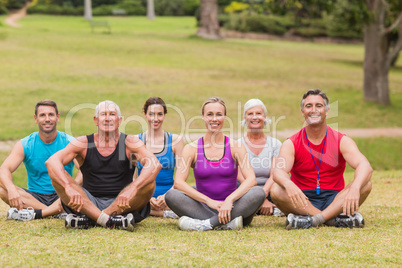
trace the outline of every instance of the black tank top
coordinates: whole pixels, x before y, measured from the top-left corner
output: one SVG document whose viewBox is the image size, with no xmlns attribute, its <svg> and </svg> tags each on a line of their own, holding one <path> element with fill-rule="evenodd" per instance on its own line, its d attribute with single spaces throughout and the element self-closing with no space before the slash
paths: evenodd
<svg viewBox="0 0 402 268">
<path fill-rule="evenodd" d="M 97 149 L 94 142 L 94 134 L 87 135 L 88 143 L 86 156 L 83 164 L 80 168 L 83 175 L 83 187 L 96 197 L 116 197 L 122 190 L 125 187 L 133 181 L 133 175 L 136 167 L 132 165 L 130 160 L 127 158 L 125 140 L 127 135 L 121 133 L 119 140 L 114 152 L 110 155 L 105 157 L 100 154 Z"/>
</svg>

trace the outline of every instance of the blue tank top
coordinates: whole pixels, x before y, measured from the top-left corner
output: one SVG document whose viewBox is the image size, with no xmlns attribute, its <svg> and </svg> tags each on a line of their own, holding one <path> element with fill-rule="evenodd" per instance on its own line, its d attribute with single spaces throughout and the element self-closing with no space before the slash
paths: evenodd
<svg viewBox="0 0 402 268">
<path fill-rule="evenodd" d="M 53 194 L 55 191 L 52 185 L 45 162 L 48 158 L 58 151 L 64 149 L 74 138 L 66 134 L 67 133 L 57 131 L 57 137 L 52 143 L 48 144 L 43 142 L 40 138 L 38 132 L 35 132 L 21 140 L 24 152 L 24 158 L 23 162 L 27 170 L 28 182 L 28 190 L 43 194 Z M 74 164 L 73 161 L 65 166 L 65 169 L 72 177 Z"/>
<path fill-rule="evenodd" d="M 157 198 L 157 197 L 166 193 L 173 186 L 174 182 L 173 173 L 174 175 L 175 161 L 175 157 L 173 152 L 172 141 L 172 133 L 165 132 L 164 139 L 164 147 L 162 151 L 154 154 L 162 166 L 162 168 L 158 174 L 155 181 L 156 183 L 156 187 L 154 192 L 153 197 Z M 139 138 L 146 144 L 146 137 L 145 132 L 139 134 Z M 143 167 L 139 161 L 137 161 L 138 174 L 139 176 Z"/>
<path fill-rule="evenodd" d="M 238 168 L 231 154 L 230 139 L 225 136 L 225 144 L 223 157 L 217 161 L 210 161 L 205 157 L 203 137 L 198 140 L 197 159 L 193 169 L 197 190 L 203 194 L 214 200 L 220 201 L 224 201 L 230 194 L 236 190 L 237 180 Z"/>
</svg>

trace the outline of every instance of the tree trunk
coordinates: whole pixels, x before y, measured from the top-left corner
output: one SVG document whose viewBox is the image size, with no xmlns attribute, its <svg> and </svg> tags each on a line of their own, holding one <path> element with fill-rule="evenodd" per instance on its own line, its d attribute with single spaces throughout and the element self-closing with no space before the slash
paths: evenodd
<svg viewBox="0 0 402 268">
<path fill-rule="evenodd" d="M 91 0 L 85 0 L 84 5 L 84 18 L 88 20 L 92 20 L 92 5 Z"/>
<path fill-rule="evenodd" d="M 155 18 L 154 4 L 154 0 L 147 0 L 147 18 L 151 20 L 154 20 Z"/>
<path fill-rule="evenodd" d="M 218 15 L 218 5 L 217 0 L 201 0 L 200 11 L 201 24 L 197 32 L 197 36 L 199 36 L 203 38 L 212 39 L 220 39 L 222 38 L 220 34 L 219 28 Z"/>
<path fill-rule="evenodd" d="M 384 28 L 385 8 L 381 1 L 367 1 L 372 2 L 372 6 L 368 5 L 369 9 L 373 11 L 375 15 L 374 21 L 364 27 L 364 44 L 365 48 L 364 63 L 364 99 L 367 101 L 378 102 L 383 105 L 390 105 L 388 79 L 388 75 L 390 67 L 389 54 L 390 43 L 387 38 Z"/>
</svg>

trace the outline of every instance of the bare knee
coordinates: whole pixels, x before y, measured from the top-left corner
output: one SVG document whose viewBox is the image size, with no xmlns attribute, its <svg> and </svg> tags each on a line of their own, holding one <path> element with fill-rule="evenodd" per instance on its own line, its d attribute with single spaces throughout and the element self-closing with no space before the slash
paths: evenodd
<svg viewBox="0 0 402 268">
<path fill-rule="evenodd" d="M 272 187 L 271 185 L 270 193 L 271 199 L 275 202 L 273 203 L 278 202 L 282 199 L 284 192 L 283 188 L 276 183 L 273 183 Z"/>
</svg>

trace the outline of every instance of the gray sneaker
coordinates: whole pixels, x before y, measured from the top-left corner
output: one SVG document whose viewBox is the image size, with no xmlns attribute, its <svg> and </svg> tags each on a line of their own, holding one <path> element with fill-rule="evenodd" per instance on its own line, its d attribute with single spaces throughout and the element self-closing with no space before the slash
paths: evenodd
<svg viewBox="0 0 402 268">
<path fill-rule="evenodd" d="M 113 213 L 109 218 L 108 222 L 106 224 L 107 228 L 114 229 L 118 229 L 125 230 L 133 232 L 135 223 L 133 214 L 131 213 L 129 213 L 125 216 L 120 215 L 116 215 L 116 213 Z"/>
<path fill-rule="evenodd" d="M 11 207 L 8 211 L 7 214 L 7 219 L 9 220 L 13 220 L 26 221 L 33 220 L 35 217 L 35 213 L 33 208 L 31 207 L 29 207 L 25 209 L 19 210 L 16 208 Z"/>
<path fill-rule="evenodd" d="M 243 218 L 244 217 L 241 216 L 237 217 L 228 223 L 219 227 L 215 229 L 217 230 L 239 230 L 243 228 Z"/>
<path fill-rule="evenodd" d="M 296 229 L 306 229 L 312 227 L 313 219 L 308 214 L 307 216 L 295 215 L 291 213 L 287 216 L 286 224 L 286 228 L 287 230 Z"/>
<path fill-rule="evenodd" d="M 52 216 L 52 218 L 57 219 L 66 219 L 66 218 L 68 214 L 65 212 L 63 212 Z"/>
<path fill-rule="evenodd" d="M 335 219 L 335 227 L 346 228 L 363 228 L 365 224 L 363 217 L 360 213 L 356 212 L 356 213 L 350 216 L 346 216 L 348 215 L 342 213 L 338 215 Z"/>
<path fill-rule="evenodd" d="M 84 229 L 88 229 L 93 227 L 96 225 L 95 221 L 94 221 L 85 215 L 80 216 L 75 214 L 68 214 L 65 219 L 65 228 Z"/>
<path fill-rule="evenodd" d="M 176 213 L 171 210 L 164 210 L 163 213 L 163 217 L 165 218 L 178 219 L 179 217 Z"/>
<path fill-rule="evenodd" d="M 273 208 L 273 213 L 272 215 L 276 217 L 282 217 L 286 216 L 281 210 L 276 207 Z"/>
<path fill-rule="evenodd" d="M 203 220 L 195 219 L 185 216 L 184 216 L 180 218 L 178 222 L 179 229 L 184 230 L 188 230 L 203 231 L 212 230 L 212 227 L 209 221 L 210 220 Z"/>
</svg>

